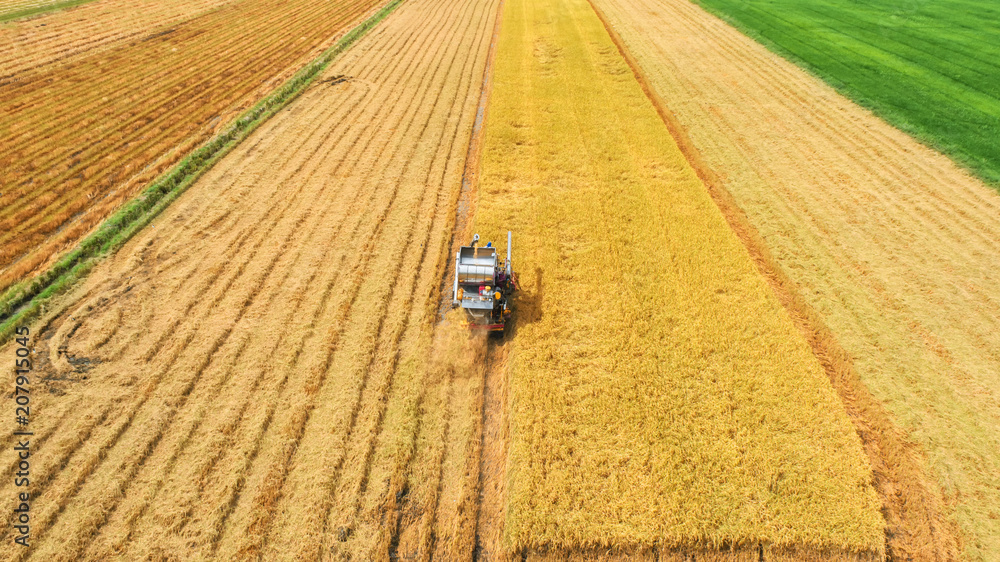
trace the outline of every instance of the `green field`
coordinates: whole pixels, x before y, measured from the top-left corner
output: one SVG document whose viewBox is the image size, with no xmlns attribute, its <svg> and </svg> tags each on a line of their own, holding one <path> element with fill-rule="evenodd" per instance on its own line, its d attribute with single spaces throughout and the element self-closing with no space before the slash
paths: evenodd
<svg viewBox="0 0 1000 562">
<path fill-rule="evenodd" d="M 806 67 L 843 93 L 896 126 L 946 154 L 993 185 L 1000 186 L 1000 94 L 1000 4 L 977 0 L 804 0 L 694 0 L 706 9 L 736 26 L 771 49 Z"/>
</svg>

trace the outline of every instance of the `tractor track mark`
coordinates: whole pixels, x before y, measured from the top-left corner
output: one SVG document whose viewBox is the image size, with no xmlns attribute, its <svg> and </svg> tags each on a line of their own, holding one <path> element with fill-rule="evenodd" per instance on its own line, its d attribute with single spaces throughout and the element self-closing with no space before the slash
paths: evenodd
<svg viewBox="0 0 1000 562">
<path fill-rule="evenodd" d="M 484 368 L 483 383 L 480 390 L 481 416 L 479 423 L 479 433 L 477 477 L 473 488 L 476 507 L 473 559 L 487 562 L 513 560 L 516 554 L 505 551 L 502 541 L 505 494 L 504 480 L 506 472 L 507 446 L 508 435 L 506 382 L 508 346 L 490 341 Z"/>
</svg>

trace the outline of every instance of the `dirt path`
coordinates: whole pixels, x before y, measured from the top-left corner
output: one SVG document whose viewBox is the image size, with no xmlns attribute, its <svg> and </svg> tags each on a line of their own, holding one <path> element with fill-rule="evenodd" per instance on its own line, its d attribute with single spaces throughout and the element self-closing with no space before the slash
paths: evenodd
<svg viewBox="0 0 1000 562">
<path fill-rule="evenodd" d="M 467 471 L 469 452 L 478 441 L 476 396 L 483 383 L 474 342 L 446 326 L 436 331 L 439 286 L 451 246 L 456 204 L 497 11 L 497 2 L 410 0 L 330 68 L 322 80 L 248 138 L 113 258 L 99 266 L 36 337 L 40 375 L 32 469 L 34 547 L 29 551 L 6 550 L 4 556 L 36 559 L 197 557 L 287 559 L 379 559 L 393 552 L 446 559 L 450 550 L 474 541 L 475 506 L 463 513 L 461 498 L 479 495 Z"/>
<path fill-rule="evenodd" d="M 833 90 L 685 0 L 595 0 L 636 60 L 718 187 L 718 201 L 729 197 L 746 224 L 745 240 L 760 240 L 763 260 L 775 266 L 773 279 L 822 357 L 849 408 L 860 414 L 857 427 L 868 445 L 887 506 L 890 554 L 897 558 L 948 559 L 958 554 L 946 515 L 960 525 L 964 556 L 977 561 L 1000 549 L 1000 479 L 1000 282 L 1000 196 L 938 155 L 836 94 Z"/>
</svg>

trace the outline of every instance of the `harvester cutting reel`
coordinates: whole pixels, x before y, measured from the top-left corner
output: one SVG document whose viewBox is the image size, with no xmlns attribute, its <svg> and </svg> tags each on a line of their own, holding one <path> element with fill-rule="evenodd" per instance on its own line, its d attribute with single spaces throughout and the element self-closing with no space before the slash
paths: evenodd
<svg viewBox="0 0 1000 562">
<path fill-rule="evenodd" d="M 511 314 L 510 300 L 515 290 L 519 289 L 516 273 L 513 272 L 511 257 L 512 234 L 508 230 L 507 241 L 507 261 L 498 260 L 497 248 L 490 242 L 484 247 L 477 246 L 480 236 L 475 234 L 470 245 L 461 247 L 456 255 L 453 297 L 453 306 L 460 306 L 465 310 L 469 328 L 482 329 L 498 332 L 503 330 Z"/>
</svg>

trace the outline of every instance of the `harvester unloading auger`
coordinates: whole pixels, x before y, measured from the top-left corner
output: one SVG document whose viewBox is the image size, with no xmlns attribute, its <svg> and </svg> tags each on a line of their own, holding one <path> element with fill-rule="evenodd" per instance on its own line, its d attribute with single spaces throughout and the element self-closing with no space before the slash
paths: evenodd
<svg viewBox="0 0 1000 562">
<path fill-rule="evenodd" d="M 510 299 L 514 291 L 518 289 L 517 277 L 512 268 L 511 254 L 512 234 L 508 230 L 507 243 L 507 261 L 499 261 L 496 248 L 490 242 L 484 247 L 478 247 L 479 235 L 475 234 L 470 245 L 461 247 L 456 256 L 455 274 L 453 294 L 453 306 L 461 306 L 465 311 L 470 328 L 502 331 L 511 314 Z"/>
</svg>

